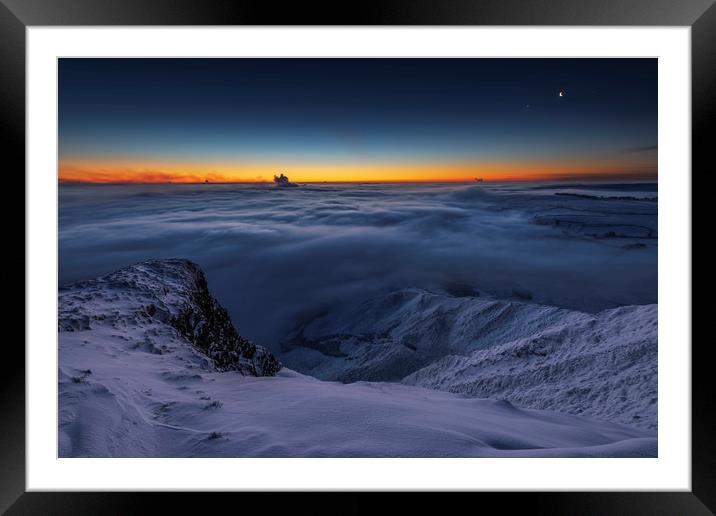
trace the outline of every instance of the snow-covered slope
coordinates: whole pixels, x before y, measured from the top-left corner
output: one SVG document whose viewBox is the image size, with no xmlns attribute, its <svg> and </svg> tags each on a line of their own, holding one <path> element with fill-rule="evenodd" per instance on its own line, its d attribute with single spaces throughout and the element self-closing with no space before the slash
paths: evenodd
<svg viewBox="0 0 716 516">
<path fill-rule="evenodd" d="M 233 372 L 217 373 L 157 369 L 155 363 L 137 360 L 118 370 L 96 363 L 102 354 L 76 361 L 77 369 L 93 366 L 92 373 L 75 382 L 65 375 L 60 375 L 60 456 L 171 457 L 496 457 L 533 456 L 560 457 L 583 456 L 657 456 L 656 434 L 649 431 L 551 412 L 519 409 L 503 401 L 472 399 L 458 395 L 397 384 L 365 383 L 344 384 L 321 381 L 284 369 L 275 377 L 248 377 Z"/>
<path fill-rule="evenodd" d="M 525 302 L 489 299 L 482 297 L 460 297 L 408 288 L 349 308 L 336 309 L 307 320 L 286 342 L 284 358 L 288 366 L 320 378 L 347 382 L 359 380 L 400 380 L 404 383 L 486 398 L 504 398 L 522 407 L 547 409 L 651 428 L 657 426 L 657 305 L 631 306 L 590 314 Z"/>
<path fill-rule="evenodd" d="M 61 289 L 59 300 L 59 456 L 161 457 L 326 456 L 335 457 L 428 456 L 656 456 L 657 448 L 655 431 L 552 412 L 518 408 L 506 401 L 479 399 L 407 385 L 358 382 L 349 385 L 322 381 L 284 369 L 275 376 L 252 376 L 274 374 L 279 365 L 269 353 L 237 336 L 218 304 L 211 298 L 199 268 L 183 260 L 145 262 L 104 277 Z"/>
<path fill-rule="evenodd" d="M 203 272 L 196 264 L 182 259 L 149 261 L 123 268 L 111 274 L 60 288 L 58 318 L 60 345 L 70 338 L 67 332 L 80 332 L 84 341 L 101 342 L 107 339 L 119 339 L 127 343 L 124 352 L 161 355 L 179 352 L 179 359 L 200 363 L 201 367 L 219 370 L 236 370 L 253 376 L 274 375 L 282 366 L 271 353 L 237 334 L 226 311 L 209 292 Z M 193 349 L 199 352 L 187 355 Z"/>
<path fill-rule="evenodd" d="M 412 289 L 404 289 L 357 304 L 347 303 L 329 311 L 307 319 L 288 337 L 282 347 L 287 365 L 301 371 L 323 379 L 346 381 L 365 380 L 397 380 L 447 355 L 465 353 L 533 335 L 556 324 L 567 324 L 588 318 L 587 314 L 554 307 L 465 295 L 461 297 Z"/>
<path fill-rule="evenodd" d="M 487 398 L 504 398 L 519 406 L 552 410 L 655 429 L 657 425 L 657 304 L 620 308 L 549 324 L 530 335 L 486 349 L 474 351 L 466 356 L 448 356 L 404 378 L 403 383 Z"/>
</svg>

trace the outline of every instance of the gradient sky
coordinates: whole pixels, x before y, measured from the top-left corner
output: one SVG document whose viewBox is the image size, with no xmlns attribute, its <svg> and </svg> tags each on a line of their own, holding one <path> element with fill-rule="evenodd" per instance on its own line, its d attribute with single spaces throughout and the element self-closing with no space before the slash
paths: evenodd
<svg viewBox="0 0 716 516">
<path fill-rule="evenodd" d="M 565 177 L 656 178 L 657 168 L 657 59 L 89 59 L 59 59 L 59 177 L 61 181 L 126 182 L 263 181 L 282 171 L 294 181 L 378 181 L 504 179 L 548 179 Z"/>
</svg>

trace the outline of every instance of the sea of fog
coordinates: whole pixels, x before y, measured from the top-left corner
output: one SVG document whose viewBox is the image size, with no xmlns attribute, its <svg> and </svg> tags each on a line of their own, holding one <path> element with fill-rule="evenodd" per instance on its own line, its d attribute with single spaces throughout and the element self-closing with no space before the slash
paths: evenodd
<svg viewBox="0 0 716 516">
<path fill-rule="evenodd" d="M 323 184 L 282 189 L 268 184 L 145 185 L 59 185 L 59 284 L 87 279 L 145 259 L 181 257 L 197 262 L 205 271 L 211 291 L 228 310 L 240 334 L 277 351 L 281 337 L 305 314 L 329 310 L 338 304 L 358 302 L 387 291 L 405 287 L 415 287 L 457 295 L 477 295 L 518 299 L 593 312 L 621 305 L 656 303 L 657 295 L 656 184 L 389 184 Z"/>
</svg>

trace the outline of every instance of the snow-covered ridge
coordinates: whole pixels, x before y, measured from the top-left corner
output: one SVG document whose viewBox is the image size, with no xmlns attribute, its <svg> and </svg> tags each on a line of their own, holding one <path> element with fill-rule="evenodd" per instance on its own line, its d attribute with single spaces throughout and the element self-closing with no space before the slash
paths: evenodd
<svg viewBox="0 0 716 516">
<path fill-rule="evenodd" d="M 552 325 L 589 317 L 585 314 L 555 307 L 482 297 L 449 295 L 417 289 L 402 289 L 355 304 L 348 303 L 311 318 L 307 318 L 283 344 L 287 365 L 323 379 L 346 381 L 366 380 L 395 381 L 447 355 L 460 354 L 530 336 Z"/>
<path fill-rule="evenodd" d="M 450 355 L 406 377 L 403 383 L 470 395 L 474 397 L 506 399 L 518 406 L 553 410 L 652 429 L 657 429 L 657 304 L 618 308 L 550 325 L 526 337 L 485 349 L 477 350 L 465 356 Z"/>
<path fill-rule="evenodd" d="M 469 296 L 459 297 L 416 289 L 405 289 L 347 308 L 336 309 L 307 320 L 286 342 L 284 360 L 288 366 L 320 378 L 348 382 L 359 380 L 387 380 L 465 394 L 473 397 L 505 399 L 521 407 L 553 410 L 654 429 L 657 423 L 657 305 L 629 306 L 593 314 L 526 302 Z"/>
<path fill-rule="evenodd" d="M 655 431 L 549 411 L 520 408 L 504 400 L 475 399 L 459 394 L 394 383 L 357 382 L 348 385 L 317 380 L 284 368 L 274 376 L 279 363 L 268 352 L 238 336 L 221 308 L 211 296 L 198 266 L 181 259 L 144 262 L 99 278 L 61 288 L 59 295 L 59 457 L 546 457 L 644 457 L 658 454 Z"/>
<path fill-rule="evenodd" d="M 79 282 L 59 289 L 58 331 L 126 330 L 122 337 L 134 341 L 135 349 L 142 348 L 151 353 L 162 354 L 186 341 L 208 358 L 213 369 L 220 371 L 235 370 L 247 375 L 258 376 L 275 375 L 281 366 L 277 359 L 263 347 L 255 345 L 236 332 L 226 311 L 209 292 L 203 272 L 196 264 L 182 259 L 148 261 L 123 268 L 113 273 L 89 281 Z M 96 331 L 92 335 L 102 335 Z"/>
</svg>

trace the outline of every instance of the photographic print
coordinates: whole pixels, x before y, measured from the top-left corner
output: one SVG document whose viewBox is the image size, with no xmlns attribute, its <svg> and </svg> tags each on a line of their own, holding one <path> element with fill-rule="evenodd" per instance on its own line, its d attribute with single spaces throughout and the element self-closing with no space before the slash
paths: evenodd
<svg viewBox="0 0 716 516">
<path fill-rule="evenodd" d="M 657 457 L 658 60 L 651 58 L 59 58 L 58 62 L 58 445 L 60 457 Z"/>
</svg>

